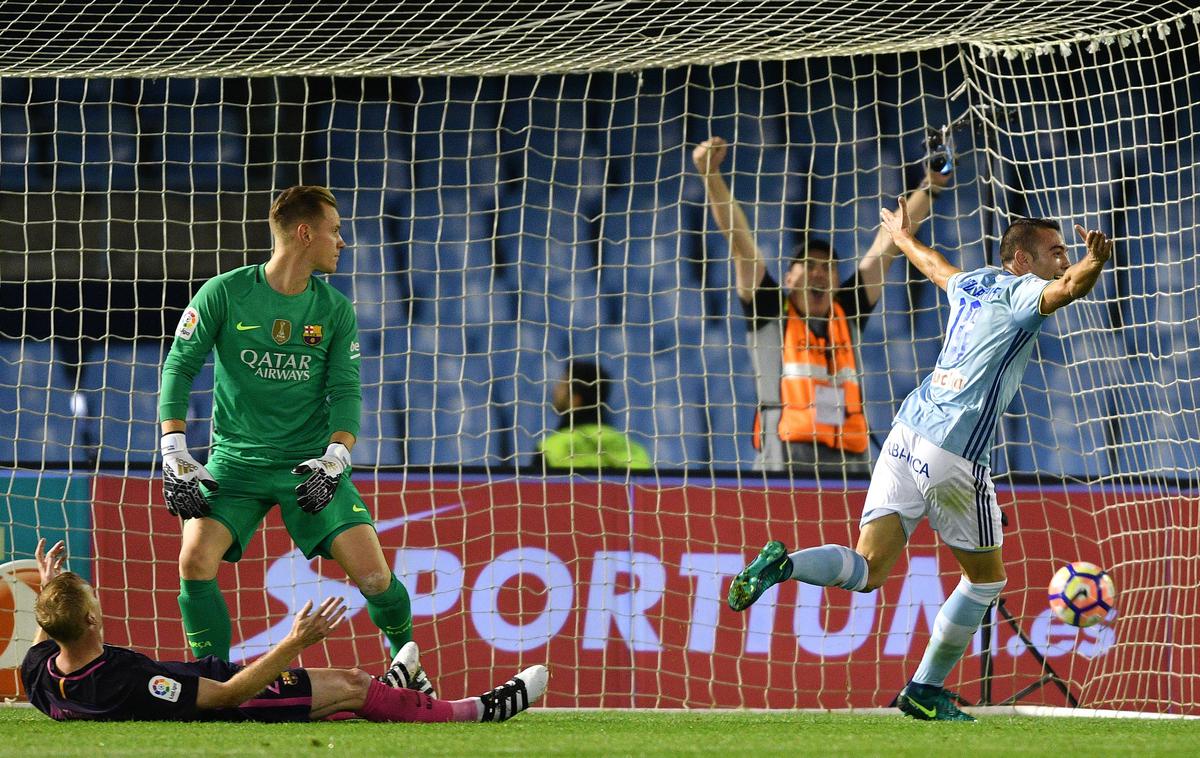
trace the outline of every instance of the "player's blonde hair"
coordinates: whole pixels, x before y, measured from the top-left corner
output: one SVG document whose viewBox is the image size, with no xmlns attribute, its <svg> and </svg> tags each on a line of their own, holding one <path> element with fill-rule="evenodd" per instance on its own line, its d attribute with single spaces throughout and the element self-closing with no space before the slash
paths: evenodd
<svg viewBox="0 0 1200 758">
<path fill-rule="evenodd" d="M 271 225 L 278 231 L 285 231 L 299 223 L 311 221 L 320 217 L 324 205 L 337 209 L 337 202 L 331 191 L 327 187 L 312 185 L 297 185 L 283 191 L 272 204 L 269 215 Z"/>
<path fill-rule="evenodd" d="M 64 572 L 47 583 L 40 592 L 35 604 L 35 617 L 37 622 L 49 637 L 60 643 L 70 643 L 80 638 L 87 629 L 87 617 L 93 606 L 93 597 L 90 585 L 80 576 L 72 572 Z"/>
</svg>

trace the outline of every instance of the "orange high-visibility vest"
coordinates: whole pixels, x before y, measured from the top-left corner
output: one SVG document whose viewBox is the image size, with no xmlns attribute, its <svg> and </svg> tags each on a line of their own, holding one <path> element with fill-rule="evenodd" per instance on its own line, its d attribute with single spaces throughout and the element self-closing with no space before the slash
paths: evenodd
<svg viewBox="0 0 1200 758">
<path fill-rule="evenodd" d="M 782 414 L 778 427 L 779 437 L 786 442 L 813 442 L 859 455 L 868 450 L 868 433 L 850 328 L 843 309 L 837 303 L 833 303 L 827 338 L 817 337 L 788 301 L 788 317 L 783 342 L 783 366 L 781 381 Z M 815 401 L 817 385 L 840 388 L 843 392 L 844 420 L 840 426 L 818 423 Z"/>
</svg>

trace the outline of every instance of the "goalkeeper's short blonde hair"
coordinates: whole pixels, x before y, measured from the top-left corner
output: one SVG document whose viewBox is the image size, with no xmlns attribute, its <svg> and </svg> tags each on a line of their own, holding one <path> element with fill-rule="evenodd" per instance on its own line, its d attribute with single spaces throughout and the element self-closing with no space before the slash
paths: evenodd
<svg viewBox="0 0 1200 758">
<path fill-rule="evenodd" d="M 277 230 L 286 231 L 296 224 L 315 220 L 321 217 L 322 208 L 327 205 L 337 210 L 337 202 L 331 191 L 326 187 L 314 185 L 297 185 L 285 190 L 276 198 L 271 207 L 269 217 L 271 225 Z"/>
<path fill-rule="evenodd" d="M 87 629 L 87 617 L 94 607 L 95 599 L 91 585 L 80 576 L 72 572 L 64 572 L 47 583 L 42 589 L 35 603 L 35 619 L 49 637 L 60 643 L 71 643 L 83 636 Z"/>
</svg>

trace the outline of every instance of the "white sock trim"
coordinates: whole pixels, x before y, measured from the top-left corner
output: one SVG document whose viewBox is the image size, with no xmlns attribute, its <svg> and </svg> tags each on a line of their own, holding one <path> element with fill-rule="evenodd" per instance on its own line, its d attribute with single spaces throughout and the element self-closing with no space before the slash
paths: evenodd
<svg viewBox="0 0 1200 758">
<path fill-rule="evenodd" d="M 991 605 L 1000 594 L 1008 580 L 988 583 L 973 583 L 963 576 L 956 590 L 960 591 L 970 599 L 986 607 Z"/>
<path fill-rule="evenodd" d="M 846 547 L 838 545 L 836 546 L 841 562 L 841 568 L 835 579 L 835 586 L 843 586 L 850 578 L 853 572 L 854 565 L 852 557 L 853 551 Z"/>
</svg>

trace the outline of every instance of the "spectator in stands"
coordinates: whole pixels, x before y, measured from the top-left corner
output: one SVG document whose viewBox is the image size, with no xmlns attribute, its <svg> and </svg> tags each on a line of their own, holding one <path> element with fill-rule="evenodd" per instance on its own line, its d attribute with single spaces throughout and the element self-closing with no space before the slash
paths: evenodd
<svg viewBox="0 0 1200 758">
<path fill-rule="evenodd" d="M 646 470 L 653 466 L 645 449 L 605 422 L 609 406 L 608 399 L 609 378 L 596 362 L 574 360 L 569 363 L 566 374 L 553 389 L 553 405 L 561 417 L 559 429 L 539 442 L 538 449 L 542 464 L 546 469 L 571 469 L 579 471 L 605 469 Z"/>
<path fill-rule="evenodd" d="M 835 283 L 836 259 L 831 244 L 811 236 L 796 247 L 780 288 L 768 272 L 743 209 L 733 197 L 720 169 L 729 147 L 721 137 L 712 137 L 694 148 L 693 161 L 704 182 L 709 210 L 732 248 L 737 293 L 744 307 L 757 379 L 758 407 L 755 423 L 756 470 L 789 470 L 797 476 L 814 476 L 831 468 L 849 475 L 869 475 L 868 433 L 861 389 L 856 337 L 881 296 L 886 272 L 900 251 L 881 229 L 853 274 L 839 285 Z M 949 183 L 948 164 L 930 163 L 922 185 L 908 194 L 907 205 L 915 229 L 929 215 L 933 199 Z"/>
</svg>

